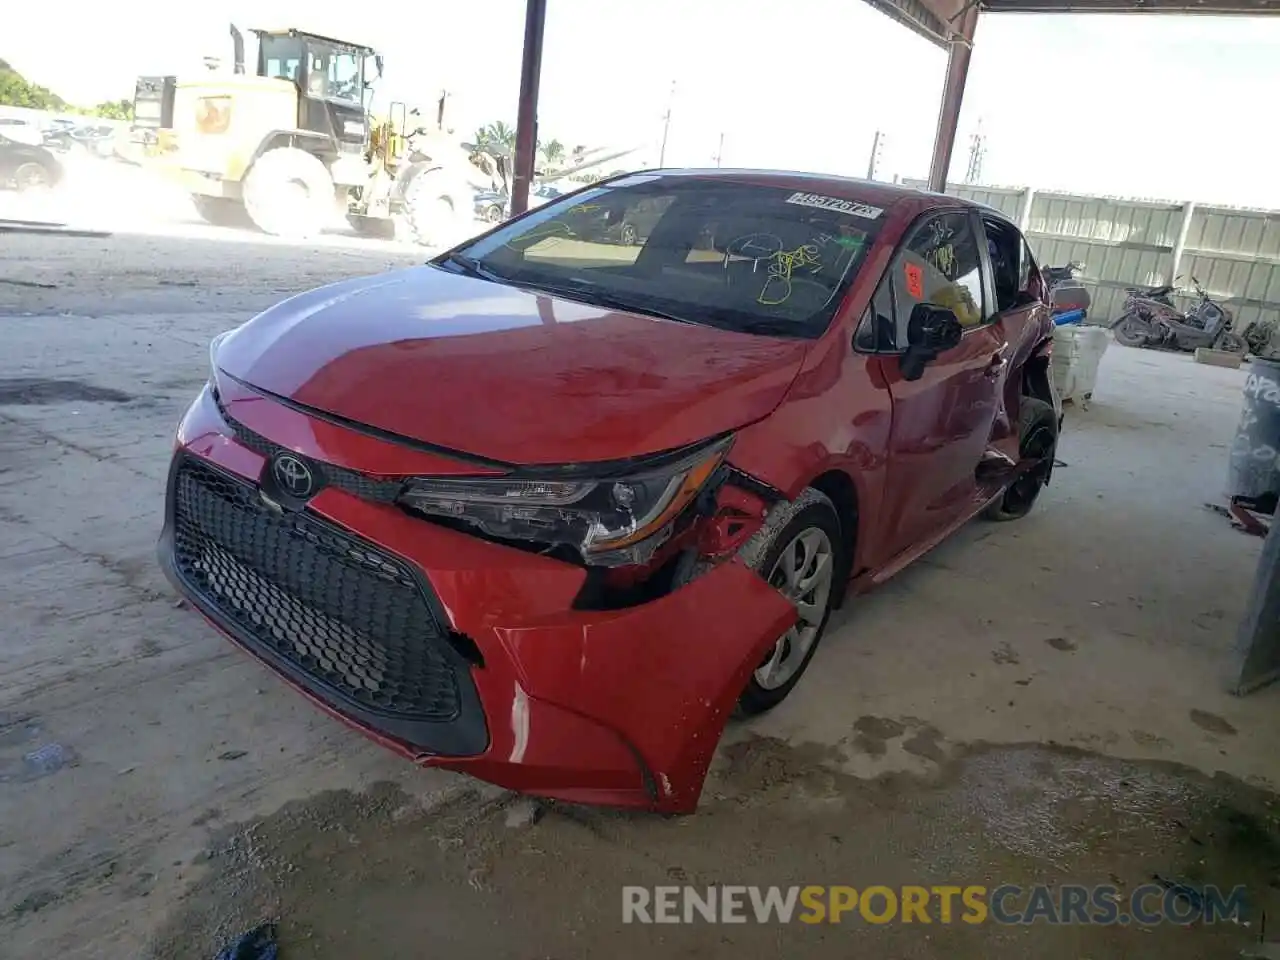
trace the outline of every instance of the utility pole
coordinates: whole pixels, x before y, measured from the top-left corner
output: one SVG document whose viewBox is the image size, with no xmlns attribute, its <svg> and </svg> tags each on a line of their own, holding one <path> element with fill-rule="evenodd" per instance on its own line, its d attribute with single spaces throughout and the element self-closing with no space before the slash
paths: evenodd
<svg viewBox="0 0 1280 960">
<path fill-rule="evenodd" d="M 866 179 L 871 180 L 875 180 L 878 167 L 881 157 L 885 137 L 882 132 L 878 130 L 875 133 L 869 159 Z"/>
<path fill-rule="evenodd" d="M 717 168 L 722 167 L 723 149 L 725 135 L 722 131 L 719 136 L 719 142 L 717 152 L 714 158 Z"/>
<path fill-rule="evenodd" d="M 667 111 L 664 116 L 663 134 L 660 151 L 659 168 L 665 167 L 665 155 L 676 86 L 676 82 L 672 81 L 671 90 Z"/>
<path fill-rule="evenodd" d="M 537 123 L 537 109 L 546 8 L 546 0 L 527 0 L 520 89 L 510 202 L 512 216 L 522 214 L 528 209 L 528 196 L 536 165 Z"/>
</svg>

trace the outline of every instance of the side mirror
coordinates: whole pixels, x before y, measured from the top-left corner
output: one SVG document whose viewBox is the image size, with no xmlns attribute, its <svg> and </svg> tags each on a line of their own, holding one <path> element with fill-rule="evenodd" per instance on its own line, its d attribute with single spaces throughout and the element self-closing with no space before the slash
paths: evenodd
<svg viewBox="0 0 1280 960">
<path fill-rule="evenodd" d="M 377 77 L 381 79 L 383 75 L 384 67 L 384 57 L 380 54 L 376 54 L 374 60 Z"/>
<path fill-rule="evenodd" d="M 917 380 L 922 376 L 925 366 L 941 354 L 960 344 L 964 330 L 954 311 L 928 303 L 914 305 L 908 321 L 908 346 L 900 361 L 900 369 L 905 380 Z"/>
</svg>

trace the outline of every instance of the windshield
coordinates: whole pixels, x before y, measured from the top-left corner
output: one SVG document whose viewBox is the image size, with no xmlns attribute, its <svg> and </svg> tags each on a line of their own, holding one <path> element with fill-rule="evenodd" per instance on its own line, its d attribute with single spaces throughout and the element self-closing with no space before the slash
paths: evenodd
<svg viewBox="0 0 1280 960">
<path fill-rule="evenodd" d="M 864 260 L 882 219 L 880 209 L 845 200 L 788 189 L 698 176 L 633 175 L 556 201 L 457 250 L 483 276 L 596 304 L 755 333 L 812 338 L 822 335 Z M 437 262 L 459 264 L 446 255 Z"/>
<path fill-rule="evenodd" d="M 310 94 L 319 98 L 339 100 L 356 103 L 362 103 L 363 58 L 357 54 L 313 43 L 310 47 L 311 67 L 309 76 Z"/>
<path fill-rule="evenodd" d="M 364 55 L 328 42 L 287 35 L 263 35 L 260 39 L 260 71 L 263 76 L 288 80 L 300 84 L 305 83 L 305 93 L 311 98 L 335 100 L 360 104 L 363 96 Z"/>
</svg>

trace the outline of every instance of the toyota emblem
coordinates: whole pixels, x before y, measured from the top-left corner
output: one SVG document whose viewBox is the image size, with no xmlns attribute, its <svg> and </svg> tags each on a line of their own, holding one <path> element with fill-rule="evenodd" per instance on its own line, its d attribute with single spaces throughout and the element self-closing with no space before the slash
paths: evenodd
<svg viewBox="0 0 1280 960">
<path fill-rule="evenodd" d="M 307 464 L 295 456 L 284 454 L 276 457 L 272 464 L 272 474 L 281 491 L 297 499 L 304 499 L 313 493 L 316 485 L 314 474 Z"/>
</svg>

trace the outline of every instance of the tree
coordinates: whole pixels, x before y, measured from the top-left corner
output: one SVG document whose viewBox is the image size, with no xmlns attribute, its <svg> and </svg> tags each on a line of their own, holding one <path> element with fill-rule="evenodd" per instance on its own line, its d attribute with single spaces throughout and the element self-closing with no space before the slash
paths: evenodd
<svg viewBox="0 0 1280 960">
<path fill-rule="evenodd" d="M 563 144 L 555 138 L 540 147 L 542 154 L 545 161 L 548 166 L 556 166 L 565 158 L 565 149 Z"/>
<path fill-rule="evenodd" d="M 97 104 L 91 111 L 93 115 L 109 119 L 128 121 L 132 121 L 134 117 L 134 105 L 128 98 L 115 101 L 107 101 Z"/>
<path fill-rule="evenodd" d="M 510 153 L 514 151 L 516 136 L 516 130 L 501 121 L 496 121 L 479 131 L 483 144 L 490 149 L 496 149 Z"/>
<path fill-rule="evenodd" d="M 67 103 L 47 88 L 29 82 L 5 61 L 0 60 L 0 105 L 13 106 L 41 110 L 61 111 L 67 108 Z"/>
</svg>

